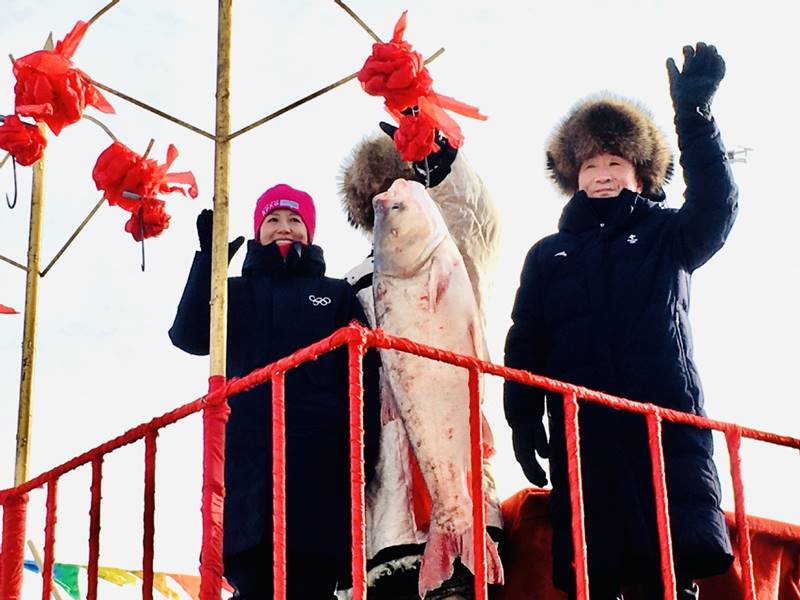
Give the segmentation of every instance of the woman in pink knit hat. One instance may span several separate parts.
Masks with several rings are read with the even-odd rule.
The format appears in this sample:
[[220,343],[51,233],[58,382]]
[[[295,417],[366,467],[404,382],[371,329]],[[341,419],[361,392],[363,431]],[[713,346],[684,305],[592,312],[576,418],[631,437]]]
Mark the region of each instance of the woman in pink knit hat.
[[[313,242],[316,225],[314,201],[308,193],[280,183],[266,190],[257,200],[254,212],[254,239],[249,239],[241,276],[229,278],[227,377],[240,377],[331,334],[354,319],[367,323],[353,288],[343,280],[326,277],[323,250]],[[350,586],[349,424],[347,355],[344,349],[326,354],[286,373],[287,579],[289,600],[332,599],[335,591]],[[237,589],[236,597],[244,600],[272,598],[271,387],[268,382],[229,400],[231,411],[226,430],[226,449],[223,559],[226,579]],[[170,335],[176,346],[194,355],[208,355],[212,223],[213,211],[203,210],[196,220],[201,249],[196,254]],[[374,469],[379,423],[377,392],[377,360],[371,352],[364,360],[365,455],[368,478]],[[245,241],[242,236],[229,244],[230,258]]]

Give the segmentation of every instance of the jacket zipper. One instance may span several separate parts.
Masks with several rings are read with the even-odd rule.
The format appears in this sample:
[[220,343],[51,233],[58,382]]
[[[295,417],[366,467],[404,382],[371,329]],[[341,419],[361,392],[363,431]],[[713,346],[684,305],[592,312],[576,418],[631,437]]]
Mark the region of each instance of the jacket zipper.
[[676,333],[681,363],[686,377],[689,378],[689,373],[687,357],[682,334],[680,318],[679,312],[676,307],[674,319],[676,328]]

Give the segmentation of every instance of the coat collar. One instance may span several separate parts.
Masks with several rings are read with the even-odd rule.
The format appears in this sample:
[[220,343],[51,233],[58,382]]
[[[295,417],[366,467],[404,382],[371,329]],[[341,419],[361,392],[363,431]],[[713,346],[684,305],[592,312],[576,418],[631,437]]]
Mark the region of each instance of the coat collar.
[[275,243],[264,245],[254,239],[248,241],[247,251],[242,268],[242,274],[247,277],[256,274],[265,274],[271,276],[324,276],[326,268],[322,247],[314,245],[305,246],[295,243],[289,251],[285,261]]
[[[569,200],[562,212],[558,225],[559,232],[578,234],[599,227],[600,220],[593,208],[590,200],[583,191],[579,191]],[[624,225],[633,213],[638,204],[654,204],[631,190],[623,189],[617,198],[618,206],[609,213],[602,235],[606,237]]]

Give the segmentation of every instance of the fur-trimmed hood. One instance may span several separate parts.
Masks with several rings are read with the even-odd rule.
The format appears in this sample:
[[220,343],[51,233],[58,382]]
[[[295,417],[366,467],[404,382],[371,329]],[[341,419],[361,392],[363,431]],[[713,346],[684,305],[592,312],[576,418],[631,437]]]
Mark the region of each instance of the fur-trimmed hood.
[[396,149],[393,140],[384,134],[380,133],[363,139],[353,150],[351,154],[344,162],[341,168],[339,184],[340,196],[349,222],[358,229],[366,233],[371,233],[374,225],[374,214],[372,203],[374,196],[387,190],[397,178],[410,179],[415,178],[411,162],[403,161]]
[[555,129],[548,141],[546,151],[547,167],[553,180],[566,195],[571,196],[577,191],[579,170],[583,161],[599,153],[606,152],[618,155],[632,162],[643,185],[642,195],[657,201],[664,200],[663,186],[671,179],[674,166],[672,154],[664,134],[655,124],[648,110],[634,101],[608,94],[602,94],[589,97],[577,103]]

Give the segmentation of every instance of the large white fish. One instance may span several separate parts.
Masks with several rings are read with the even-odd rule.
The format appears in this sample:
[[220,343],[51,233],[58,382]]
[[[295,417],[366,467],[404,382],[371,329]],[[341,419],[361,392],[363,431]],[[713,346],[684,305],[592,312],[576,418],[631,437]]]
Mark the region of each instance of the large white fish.
[[[438,209],[422,185],[416,182],[398,178],[387,191],[376,196],[373,202],[375,212],[373,288],[377,326],[389,334],[409,338],[420,343],[483,359],[487,357],[483,329],[473,289],[461,256]],[[421,565],[419,583],[420,596],[439,586],[453,574],[453,561],[457,558],[474,573],[472,506],[470,487],[469,405],[468,370],[397,351],[381,350],[384,373],[405,427],[431,499],[431,518],[429,535]],[[502,568],[495,546],[486,535],[487,572],[489,582],[502,583]],[[491,440],[487,424],[483,419],[485,436]]]

